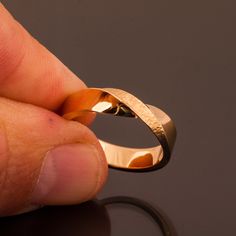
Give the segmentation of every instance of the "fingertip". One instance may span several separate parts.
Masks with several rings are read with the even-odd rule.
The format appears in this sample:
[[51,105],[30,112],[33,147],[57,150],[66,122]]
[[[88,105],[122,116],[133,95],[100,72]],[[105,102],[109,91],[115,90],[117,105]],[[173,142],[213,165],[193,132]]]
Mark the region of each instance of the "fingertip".
[[86,201],[94,197],[104,184],[107,174],[107,168],[104,162],[101,152],[93,146],[89,144],[70,144],[57,147],[47,153],[41,169],[40,175],[33,193],[31,202],[34,204],[57,205],[64,204],[74,204]]
[[0,6],[0,88],[0,96],[43,107],[47,109],[55,111],[68,96],[86,87],[85,83],[80,79],[54,55],[28,33],[21,24],[16,21],[2,4]]

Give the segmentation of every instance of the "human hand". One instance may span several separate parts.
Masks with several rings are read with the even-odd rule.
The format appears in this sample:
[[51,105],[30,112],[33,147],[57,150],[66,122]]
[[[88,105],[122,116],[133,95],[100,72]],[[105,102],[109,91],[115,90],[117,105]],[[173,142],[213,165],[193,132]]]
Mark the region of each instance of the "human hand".
[[[86,87],[84,83],[79,79],[54,56],[28,34],[21,25],[17,23],[0,2],[0,215],[4,216],[12,214],[16,214],[37,208],[41,205],[72,204],[80,203],[94,197],[104,184],[107,174],[107,165],[104,153],[95,135],[82,123],[66,120],[55,113],[67,96]],[[90,121],[83,120],[84,124]]]

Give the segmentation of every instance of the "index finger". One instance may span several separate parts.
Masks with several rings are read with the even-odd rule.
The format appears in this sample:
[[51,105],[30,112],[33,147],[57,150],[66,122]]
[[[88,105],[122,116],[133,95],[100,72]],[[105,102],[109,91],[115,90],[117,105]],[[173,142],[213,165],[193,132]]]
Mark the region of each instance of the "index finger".
[[10,14],[0,2],[0,96],[5,97],[23,102],[29,103],[52,110],[56,110],[61,104],[67,96],[81,89],[86,88],[85,84],[51,53],[31,36]]

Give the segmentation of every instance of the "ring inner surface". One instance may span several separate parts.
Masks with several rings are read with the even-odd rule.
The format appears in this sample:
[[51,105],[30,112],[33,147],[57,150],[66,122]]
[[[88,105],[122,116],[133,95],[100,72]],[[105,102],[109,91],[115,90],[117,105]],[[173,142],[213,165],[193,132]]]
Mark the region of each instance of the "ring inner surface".
[[110,166],[118,168],[127,169],[134,169],[134,170],[150,168],[156,165],[162,160],[163,154],[163,150],[161,146],[162,145],[159,145],[155,147],[141,149],[143,148],[130,148],[112,144],[104,141],[103,140],[99,140],[101,144],[106,155],[107,160]]

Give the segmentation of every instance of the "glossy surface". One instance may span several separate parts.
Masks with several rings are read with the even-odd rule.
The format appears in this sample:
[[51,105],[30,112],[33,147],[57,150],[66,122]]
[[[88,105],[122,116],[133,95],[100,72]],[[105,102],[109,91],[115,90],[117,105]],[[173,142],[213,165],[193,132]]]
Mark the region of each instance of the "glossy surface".
[[[155,208],[146,202],[136,198],[121,196],[117,196],[115,197],[107,198],[100,200],[96,200],[85,203],[78,206],[48,207],[42,208],[37,211],[19,216],[15,216],[3,219],[0,222],[1,231],[2,235],[14,235],[16,231],[18,235],[47,235],[52,234],[61,236],[70,234],[71,235],[87,235],[91,236],[95,235],[106,236],[111,236],[111,224],[109,214],[111,217],[111,209],[116,207],[118,205],[122,207],[124,211],[131,210],[135,213],[142,212],[150,223],[149,227],[152,226],[155,235],[172,236],[177,236],[176,232],[168,218],[166,218],[160,210]],[[37,222],[40,224],[27,224],[30,222]],[[91,216],[91,212],[93,212],[93,216]],[[60,214],[63,212],[63,216]]]
[[[71,1],[65,0],[2,0],[17,18],[33,35],[53,52],[91,87],[110,87],[121,88],[134,94],[147,103],[156,105],[168,113],[174,121],[178,130],[178,137],[171,160],[167,166],[161,170],[148,173],[131,173],[110,169],[108,181],[98,199],[120,195],[133,197],[146,201],[163,212],[171,221],[179,236],[235,236],[236,232],[236,200],[236,160],[235,156],[236,112],[235,106],[236,96],[236,32],[235,28],[236,16],[236,0],[202,0],[198,1],[180,0],[159,1],[155,0],[75,0]],[[38,218],[33,214],[26,219],[22,217],[13,220],[5,219],[7,233],[1,226],[1,235],[18,235],[31,230],[36,233],[42,230],[44,235],[72,235],[147,236],[162,235],[151,220],[142,212],[117,205],[108,209],[108,219],[100,215],[92,206],[84,210],[79,206],[53,208],[51,213],[46,210],[41,212],[42,217]],[[136,146],[144,144],[150,135],[131,125],[136,122],[130,121],[130,127],[121,130],[115,125],[117,120],[106,116],[102,121],[94,124],[94,130],[101,138],[124,144],[132,145],[129,133],[131,128]],[[104,129],[105,125],[111,129]]]
[[[111,88],[89,88],[71,95],[66,100],[62,106],[62,114],[65,119],[72,120],[78,120],[88,113],[93,112],[104,114],[109,114],[116,116],[135,118],[141,119],[149,128],[161,144],[154,147],[148,148],[135,148],[119,146],[100,140],[100,142],[104,150],[109,165],[114,168],[127,170],[130,171],[144,171],[155,170],[162,167],[168,163],[175,142],[176,134],[176,130],[173,122],[163,111],[151,105],[147,105],[131,94],[123,90]],[[110,127],[105,126],[104,129],[108,128]]]

